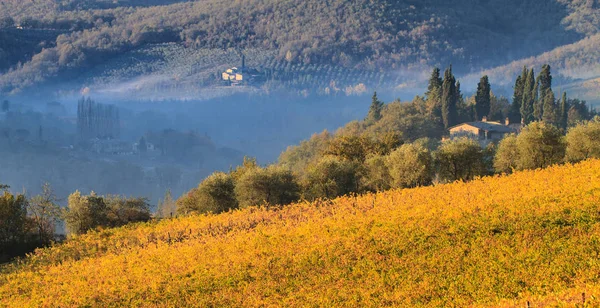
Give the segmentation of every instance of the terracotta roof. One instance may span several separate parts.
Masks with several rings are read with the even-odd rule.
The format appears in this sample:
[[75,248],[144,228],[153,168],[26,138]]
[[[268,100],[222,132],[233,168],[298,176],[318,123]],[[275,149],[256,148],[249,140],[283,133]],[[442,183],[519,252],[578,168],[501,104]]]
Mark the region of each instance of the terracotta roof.
[[448,128],[450,129],[455,128],[464,125],[469,125],[485,131],[491,132],[510,133],[515,133],[516,131],[514,128],[497,123],[491,122],[487,122],[478,121],[474,122],[470,122],[462,123],[458,125]]

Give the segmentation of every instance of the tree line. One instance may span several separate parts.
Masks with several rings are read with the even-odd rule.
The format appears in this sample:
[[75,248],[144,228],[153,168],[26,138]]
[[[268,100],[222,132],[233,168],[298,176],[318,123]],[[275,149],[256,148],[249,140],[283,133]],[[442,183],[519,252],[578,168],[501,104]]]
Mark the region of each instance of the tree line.
[[29,198],[22,194],[12,194],[7,185],[0,185],[2,192],[0,196],[0,263],[6,262],[16,257],[23,256],[37,248],[47,246],[64,239],[64,235],[58,233],[58,229],[64,224],[70,234],[81,234],[100,227],[118,227],[130,223],[147,221],[151,220],[150,206],[145,198],[128,198],[120,196],[99,196],[92,192],[89,196],[83,195],[79,192],[72,193],[68,199],[68,207],[61,208],[58,199],[48,184],[44,184],[42,191],[39,195]]
[[[512,104],[506,99],[493,95],[488,76],[483,76],[478,84],[476,94],[469,98],[464,97],[450,66],[442,76],[439,68],[433,70],[425,96],[416,98],[410,103],[394,102],[386,105],[374,94],[366,119],[352,122],[333,134],[326,131],[285,150],[277,164],[264,167],[258,166],[255,160],[246,159],[243,165],[230,172],[214,174],[177,201],[179,214],[217,212],[257,205],[281,205],[301,199],[309,200],[334,198],[348,194],[379,191],[394,188],[405,188],[456,181],[466,181],[482,176],[528,169],[543,168],[553,164],[578,161],[590,158],[600,158],[599,119],[594,111],[588,109],[584,101],[567,99],[566,92],[558,102],[552,93],[550,66],[545,64],[540,75],[532,83],[533,69],[527,70],[528,82],[516,81],[524,87],[516,87]],[[502,120],[507,117],[523,124],[521,134],[507,136],[498,144],[483,145],[467,137],[438,141],[452,126],[462,122],[482,120],[483,116],[491,120]]]

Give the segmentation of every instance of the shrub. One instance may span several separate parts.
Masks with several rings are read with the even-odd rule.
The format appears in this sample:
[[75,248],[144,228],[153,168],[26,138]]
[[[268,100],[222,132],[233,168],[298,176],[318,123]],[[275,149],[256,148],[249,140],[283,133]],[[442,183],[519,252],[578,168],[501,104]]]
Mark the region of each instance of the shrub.
[[284,168],[275,166],[271,166],[266,168],[253,168],[245,172],[236,183],[235,190],[235,194],[241,208],[265,204],[270,205],[285,205],[298,200],[300,195],[300,187],[295,177],[292,172]]
[[213,213],[217,214],[239,207],[235,195],[235,184],[231,175],[220,172],[216,172],[208,177],[195,189],[189,193],[194,195],[190,198],[181,198],[177,203],[177,212],[180,214],[188,214],[193,212],[198,213]]
[[310,166],[307,171],[307,175],[305,183],[305,188],[304,197],[309,200],[321,198],[333,198],[358,191],[358,181],[359,177],[356,163],[351,161],[341,159],[337,157],[329,156],[325,156],[316,163]]
[[600,116],[587,123],[579,125],[569,130],[566,137],[567,148],[566,149],[566,160],[570,162],[575,162],[591,158],[600,158]]
[[146,199],[142,198],[126,198],[118,196],[99,196],[92,192],[89,196],[84,196],[78,191],[68,197],[68,208],[64,211],[64,216],[67,229],[70,233],[77,234],[82,234],[99,227],[118,227],[130,223],[148,221],[151,217],[148,203]]
[[496,172],[503,173],[511,173],[518,167],[518,162],[517,135],[511,134],[501,140],[498,146],[494,160],[494,168]]
[[542,122],[535,122],[526,126],[517,138],[518,160],[517,166],[520,170],[529,169],[544,168],[548,166],[562,162],[565,155],[565,144],[564,139],[559,129],[549,124]]
[[433,160],[430,152],[425,146],[420,143],[413,143],[404,145],[392,152],[388,157],[386,162],[392,179],[391,186],[398,188],[406,188],[431,184],[434,171],[433,164]]
[[439,169],[439,175],[442,180],[449,181],[463,180],[466,181],[485,174],[484,154],[482,148],[478,142],[472,139],[465,137],[447,141],[441,144],[436,153],[436,158]]
[[364,175],[361,179],[361,185],[365,190],[375,192],[383,191],[387,190],[391,188],[391,179],[387,164],[386,163],[386,156],[378,155],[370,155],[366,160],[364,164]]

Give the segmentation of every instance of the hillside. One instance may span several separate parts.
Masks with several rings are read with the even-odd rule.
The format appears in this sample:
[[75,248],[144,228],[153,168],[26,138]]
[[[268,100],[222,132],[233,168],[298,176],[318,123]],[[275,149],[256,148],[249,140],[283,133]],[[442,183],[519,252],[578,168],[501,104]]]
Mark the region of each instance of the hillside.
[[[60,29],[70,32],[56,40],[55,44],[31,57],[23,66],[0,76],[0,90],[4,92],[17,92],[55,77],[74,80],[91,69],[125,53],[155,44],[174,43],[190,48],[218,51],[231,48],[239,50],[253,49],[274,55],[262,65],[269,66],[291,64],[302,65],[317,64],[374,72],[398,72],[426,66],[454,64],[458,74],[500,65],[526,57],[534,56],[562,45],[572,43],[596,32],[595,14],[597,10],[595,2],[557,0],[553,1],[488,1],[475,5],[468,0],[450,2],[437,0],[419,1],[360,0],[356,1],[265,1],[261,0],[241,1],[210,0],[206,1],[128,1],[85,1],[81,0],[61,1],[10,1],[2,2],[0,14],[11,18],[27,32],[36,29]],[[216,66],[233,64],[220,61]],[[359,82],[366,82],[370,78],[362,78]],[[315,75],[307,72],[302,77]]]
[[523,68],[523,66],[534,67],[539,71],[540,67],[545,64],[549,64],[552,68],[554,75],[554,84],[556,89],[562,91],[568,91],[570,95],[585,99],[594,104],[600,103],[598,96],[600,89],[594,79],[600,77],[600,34],[596,34],[585,38],[575,43],[562,46],[534,57],[530,57],[511,62],[511,63],[485,70],[465,76],[462,80],[467,84],[475,84],[482,74],[489,75],[495,86],[511,89],[514,84],[515,76],[519,75]]
[[198,306],[523,306],[527,300],[534,306],[581,304],[583,292],[587,304],[597,305],[600,292],[597,257],[600,250],[600,160],[519,173],[510,176],[482,178],[468,183],[457,183],[293,205],[278,209],[253,208],[212,216],[197,216],[100,231],[74,238],[61,245],[39,251],[21,263],[4,268],[0,277],[1,306],[115,306],[119,305]]

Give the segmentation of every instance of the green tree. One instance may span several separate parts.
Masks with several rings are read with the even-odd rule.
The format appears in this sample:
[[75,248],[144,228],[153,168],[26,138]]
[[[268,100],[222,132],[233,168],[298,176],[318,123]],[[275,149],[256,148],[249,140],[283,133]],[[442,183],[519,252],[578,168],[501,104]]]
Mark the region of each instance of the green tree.
[[370,138],[363,134],[359,135],[345,135],[337,136],[329,142],[327,149],[321,154],[326,155],[336,156],[346,160],[363,162],[369,154],[373,152],[375,144]]
[[551,70],[550,65],[546,64],[542,66],[542,69],[539,76],[539,83],[540,81],[539,89],[539,93],[541,98],[545,97],[548,91],[552,91],[552,81]]
[[590,119],[590,113],[587,106],[585,101],[581,101],[578,99],[572,99],[568,101],[569,109],[567,115],[567,122],[569,127],[575,126],[585,121]]
[[200,183],[198,187],[189,193],[194,195],[192,197],[184,196],[177,201],[177,213],[186,215],[192,213],[212,213],[217,214],[238,208],[238,203],[236,197],[234,179],[232,175],[220,172],[215,172]]
[[440,178],[445,181],[451,181],[462,180],[466,181],[474,179],[477,176],[481,176],[485,174],[486,170],[484,162],[484,153],[482,148],[478,142],[472,139],[465,137],[455,139],[443,142],[436,152],[435,155],[439,171]]
[[236,169],[230,171],[230,173],[234,181],[236,181],[240,179],[243,175],[249,171],[259,168],[259,167],[255,158],[245,156],[243,159],[242,165],[236,167]]
[[476,116],[476,120],[480,120],[484,117],[489,117],[490,113],[491,101],[491,88],[488,77],[487,75],[481,78],[479,84],[478,82],[477,90],[475,98],[476,104],[475,103]]
[[49,183],[45,183],[42,187],[42,193],[29,199],[27,210],[28,214],[36,228],[38,237],[41,244],[49,244],[54,238],[56,225],[61,221],[61,210],[58,204],[58,200],[50,186]]
[[32,251],[41,244],[36,241],[31,241],[29,234],[35,231],[27,218],[27,213],[28,201],[24,195],[13,195],[4,186],[4,190],[0,198],[0,263],[8,261],[17,256],[21,256]]
[[442,90],[443,80],[440,75],[440,69],[436,67],[433,70],[430,77],[428,85],[428,89],[426,93],[425,93],[427,105],[430,113],[437,117],[441,117],[441,106]]
[[386,162],[392,179],[392,187],[399,188],[405,188],[428,185],[432,182],[434,171],[433,159],[430,150],[419,142],[409,144],[405,144],[388,155]]
[[151,219],[149,204],[145,198],[128,198],[117,196],[99,196],[92,192],[89,196],[84,196],[78,191],[69,195],[68,202],[68,208],[64,210],[63,214],[66,224],[67,230],[73,234],[82,234],[99,227],[118,227],[130,223],[147,221]]
[[543,103],[542,99],[540,99],[539,89],[540,85],[540,77],[538,76],[539,77],[535,79],[534,88],[532,93],[533,101],[533,108],[534,112],[533,116],[535,121],[541,121],[543,116]]
[[457,100],[456,81],[454,76],[452,73],[452,66],[445,71],[444,78],[442,86],[442,106],[441,110],[443,124],[445,129],[447,129],[452,126],[456,124],[456,120],[458,116],[457,107]]
[[130,223],[143,222],[151,220],[150,206],[146,198],[136,197],[132,197],[128,198],[115,195],[102,196],[101,198],[105,201],[107,213],[106,212],[107,222],[103,227],[119,227]]
[[566,152],[566,160],[570,162],[576,162],[591,158],[600,158],[600,117],[593,118],[593,120],[583,124],[580,124],[570,129],[566,136],[566,141],[567,145]]
[[517,139],[517,135],[511,134],[502,139],[499,143],[495,154],[493,163],[495,171],[499,173],[505,173],[509,174],[516,170],[518,166],[518,158]]
[[321,133],[312,135],[310,139],[301,141],[299,145],[288,147],[279,157],[278,164],[287,168],[296,174],[300,174],[304,172],[309,164],[316,160],[327,149],[329,142],[332,138],[332,136],[328,131],[324,131]]
[[505,121],[506,117],[510,117],[510,112],[511,106],[507,98],[502,96],[498,97],[491,93],[490,110],[488,120],[496,120],[501,122]]
[[561,99],[558,113],[559,117],[559,127],[564,131],[566,131],[568,126],[568,113],[569,107],[566,92],[563,92],[562,97]]
[[99,197],[93,192],[88,196],[81,195],[80,191],[76,191],[68,197],[68,207],[63,214],[67,229],[71,234],[82,234],[87,232],[100,226],[104,226],[108,225],[107,208],[103,198]]
[[0,246],[2,250],[0,254],[10,247],[22,243],[27,232],[26,226],[27,220],[27,210],[28,202],[24,195],[14,195],[5,189],[0,197]]
[[524,124],[528,124],[534,121],[534,102],[535,98],[533,94],[535,86],[534,71],[532,68],[528,73],[525,79],[524,87],[523,100],[521,106],[521,117]]
[[524,128],[517,138],[518,158],[518,170],[529,169],[544,168],[548,166],[562,162],[565,155],[565,144],[564,139],[559,129],[549,124],[542,122],[534,122]]
[[361,185],[364,189],[366,191],[376,192],[383,191],[390,189],[391,178],[389,172],[388,168],[386,164],[386,156],[380,155],[371,155],[365,160],[364,167],[364,176],[361,177]]
[[513,101],[511,107],[510,117],[510,121],[518,123],[521,121],[521,105],[523,101],[523,98],[525,86],[525,81],[527,77],[528,72],[525,66],[522,73],[517,77],[514,88]]
[[325,156],[316,163],[308,168],[307,175],[304,185],[304,197],[308,200],[314,200],[320,198],[325,198],[329,199],[355,192],[359,190],[359,175],[357,163],[331,156]]
[[376,91],[373,95],[372,100],[367,117],[366,116],[365,121],[367,125],[371,125],[375,123],[381,119],[381,112],[383,108],[384,104],[383,102],[378,99]]
[[266,168],[254,168],[247,171],[236,181],[235,192],[240,207],[243,208],[251,206],[268,205],[286,205],[298,200],[300,193],[300,187],[294,175],[288,170],[284,168],[275,166],[271,166]]
[[552,90],[550,88],[548,91],[547,89],[543,100],[543,115],[542,120],[547,123],[554,125],[558,124],[557,123],[557,108],[556,103],[555,96]]

